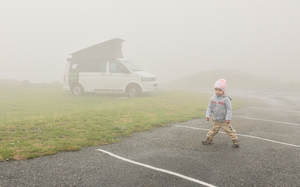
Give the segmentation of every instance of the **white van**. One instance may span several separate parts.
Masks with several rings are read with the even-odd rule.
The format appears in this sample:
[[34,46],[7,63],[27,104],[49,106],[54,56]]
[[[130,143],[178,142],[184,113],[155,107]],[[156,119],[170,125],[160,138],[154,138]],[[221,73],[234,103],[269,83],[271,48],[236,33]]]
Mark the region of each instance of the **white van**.
[[[135,97],[147,94],[155,90],[158,85],[157,78],[153,75],[140,69],[131,62],[123,58],[114,58],[104,59],[104,57],[123,57],[122,53],[118,50],[119,54],[115,53],[113,55],[103,54],[103,43],[107,48],[107,44],[113,43],[113,46],[117,44],[124,41],[119,39],[114,39],[109,41],[99,44],[72,54],[74,58],[68,58],[64,78],[64,83],[63,90],[71,91],[76,96],[82,95],[84,92],[117,93],[128,93],[129,97]],[[95,55],[96,51],[101,51],[102,55]],[[111,46],[108,51],[111,52]],[[94,50],[99,48],[102,50]],[[91,53],[87,53],[93,49]]]

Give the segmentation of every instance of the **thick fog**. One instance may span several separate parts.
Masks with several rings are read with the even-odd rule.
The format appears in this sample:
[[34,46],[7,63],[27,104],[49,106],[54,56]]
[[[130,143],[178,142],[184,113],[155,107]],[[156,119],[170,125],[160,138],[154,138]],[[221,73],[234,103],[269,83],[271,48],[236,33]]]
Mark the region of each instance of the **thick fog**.
[[218,69],[238,70],[265,76],[271,79],[286,82],[299,82],[300,54],[300,1],[296,0],[281,1],[275,0],[232,1],[226,0],[211,1],[203,0],[142,0],[116,0],[104,1],[94,0],[82,1],[66,0],[60,1],[18,0],[14,1],[2,0],[0,8],[1,40],[0,47],[1,51],[0,60],[0,79],[28,80],[33,83],[52,82],[56,81],[63,82],[63,77],[66,60],[70,54],[87,47],[115,38],[123,39],[123,55],[141,68],[156,75],[160,82],[168,82],[202,71]]

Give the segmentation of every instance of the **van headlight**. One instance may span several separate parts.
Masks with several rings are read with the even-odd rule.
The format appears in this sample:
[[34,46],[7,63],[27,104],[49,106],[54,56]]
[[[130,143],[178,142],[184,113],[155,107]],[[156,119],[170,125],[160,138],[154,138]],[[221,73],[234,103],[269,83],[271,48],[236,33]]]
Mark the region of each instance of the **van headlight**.
[[156,81],[158,79],[155,77],[142,77],[141,80],[144,81]]

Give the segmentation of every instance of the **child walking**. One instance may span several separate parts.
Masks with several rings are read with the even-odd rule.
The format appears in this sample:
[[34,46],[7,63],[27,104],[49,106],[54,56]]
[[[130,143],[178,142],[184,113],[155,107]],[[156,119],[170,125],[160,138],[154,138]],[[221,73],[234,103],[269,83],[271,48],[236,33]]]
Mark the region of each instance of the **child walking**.
[[201,142],[205,145],[214,143],[213,142],[213,138],[218,132],[221,127],[222,127],[226,134],[228,135],[232,142],[234,148],[239,148],[238,139],[238,138],[235,133],[236,132],[233,128],[230,123],[232,115],[231,99],[232,98],[224,94],[226,90],[227,85],[227,81],[224,79],[220,79],[215,83],[214,87],[215,93],[210,99],[206,113],[206,120],[209,121],[212,114],[213,114],[213,124],[212,122],[213,127],[209,131],[207,134],[207,138],[203,141]]

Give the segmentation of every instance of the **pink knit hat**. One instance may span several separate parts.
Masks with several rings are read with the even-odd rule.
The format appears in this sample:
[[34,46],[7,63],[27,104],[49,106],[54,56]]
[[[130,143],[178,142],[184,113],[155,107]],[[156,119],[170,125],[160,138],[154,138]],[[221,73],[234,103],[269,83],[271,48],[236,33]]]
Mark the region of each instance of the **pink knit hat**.
[[214,88],[219,88],[225,92],[226,90],[227,85],[227,81],[224,79],[220,79],[215,83]]

